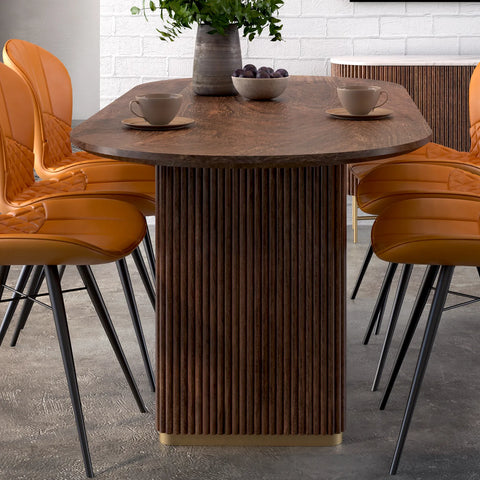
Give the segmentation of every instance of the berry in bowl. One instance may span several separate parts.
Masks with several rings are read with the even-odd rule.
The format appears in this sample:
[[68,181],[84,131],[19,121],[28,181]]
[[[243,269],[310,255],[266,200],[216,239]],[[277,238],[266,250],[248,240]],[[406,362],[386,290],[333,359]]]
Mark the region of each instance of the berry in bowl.
[[244,97],[254,100],[267,100],[272,99],[281,95],[287,86],[289,73],[284,69],[278,69],[275,71],[270,67],[263,66],[257,69],[254,65],[249,64],[240,69],[235,70],[232,76],[232,81],[234,86],[238,93]]

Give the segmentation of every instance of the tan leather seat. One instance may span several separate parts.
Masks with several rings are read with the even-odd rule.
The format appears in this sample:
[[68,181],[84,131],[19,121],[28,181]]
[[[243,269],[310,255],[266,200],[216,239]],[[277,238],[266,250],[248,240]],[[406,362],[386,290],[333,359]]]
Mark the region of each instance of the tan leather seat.
[[8,214],[0,216],[0,265],[89,265],[113,262],[130,254],[139,244],[145,233],[146,225],[143,215],[134,207],[127,203],[108,199],[74,198],[70,199],[53,199],[43,202],[38,202],[33,206],[15,210]]
[[447,198],[418,198],[393,203],[377,218],[372,229],[372,245],[378,257],[388,262],[433,265],[455,265],[480,266],[480,202],[465,199]]
[[445,163],[449,164],[462,163],[471,163],[475,164],[477,158],[473,152],[461,152],[442,145],[431,142],[410,153],[376,161],[351,164],[349,167],[354,176],[360,181],[367,175],[376,168],[387,164],[410,163]]
[[462,168],[456,168],[442,164],[408,163],[402,164],[395,163],[378,167],[364,177],[357,187],[357,199],[359,207],[369,214],[378,215],[393,202],[410,198],[434,196],[455,198],[462,195],[478,197],[480,201],[480,169],[469,165],[461,165]]

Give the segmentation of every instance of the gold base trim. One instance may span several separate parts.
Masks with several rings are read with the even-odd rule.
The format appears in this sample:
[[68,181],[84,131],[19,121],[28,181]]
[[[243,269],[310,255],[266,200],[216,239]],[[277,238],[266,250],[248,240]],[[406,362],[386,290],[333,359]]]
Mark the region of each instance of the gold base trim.
[[329,447],[341,444],[343,439],[343,433],[328,435],[228,435],[224,434],[209,435],[193,434],[189,435],[185,434],[171,434],[159,433],[160,442],[164,445],[191,446],[310,446]]

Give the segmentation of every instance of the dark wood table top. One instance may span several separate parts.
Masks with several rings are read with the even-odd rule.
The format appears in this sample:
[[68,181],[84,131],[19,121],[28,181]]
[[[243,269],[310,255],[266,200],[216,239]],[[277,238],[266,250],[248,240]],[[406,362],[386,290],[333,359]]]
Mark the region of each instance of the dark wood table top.
[[[80,148],[102,156],[156,165],[190,167],[296,167],[348,163],[376,159],[405,153],[428,143],[432,132],[405,89],[400,85],[379,81],[307,76],[292,76],[284,93],[274,101],[249,101],[240,96],[220,97],[197,96],[191,91],[190,78],[153,82],[137,86],[72,130],[72,142]],[[188,128],[166,131],[140,131],[123,126],[120,120],[133,117],[128,107],[129,101],[137,95],[149,92],[183,93],[184,99],[179,115],[195,119],[195,123]],[[331,118],[325,110],[340,106],[336,93],[336,85],[350,82],[381,85],[389,93],[389,100],[385,106],[394,112],[391,116],[380,120],[347,120]]]

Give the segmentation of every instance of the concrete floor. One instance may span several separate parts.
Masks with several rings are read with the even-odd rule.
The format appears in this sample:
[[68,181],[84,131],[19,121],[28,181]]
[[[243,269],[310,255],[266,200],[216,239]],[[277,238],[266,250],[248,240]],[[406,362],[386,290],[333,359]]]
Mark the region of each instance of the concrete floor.
[[[97,277],[149,410],[146,415],[138,412],[95,315],[83,292],[67,296],[67,311],[70,315],[70,327],[95,473],[98,479],[113,480],[207,480],[292,480],[296,479],[341,480],[365,480],[386,479],[418,349],[418,338],[412,347],[388,410],[380,412],[377,408],[381,393],[369,390],[383,336],[375,337],[367,347],[360,344],[385,268],[382,262],[375,259],[356,301],[348,300],[347,423],[343,444],[334,448],[285,448],[167,447],[160,445],[154,426],[154,394],[150,392],[114,266],[95,267]],[[48,311],[36,306],[16,348],[8,347],[9,335],[0,349],[0,480],[69,480],[85,478],[70,402],[52,319]],[[478,307],[474,305],[445,313],[399,469],[398,480],[480,479],[480,378],[478,374]],[[369,228],[361,227],[359,244],[348,243],[348,275],[349,291],[362,260],[369,237]],[[474,269],[461,269],[453,279],[456,290],[478,293],[479,279]],[[149,303],[138,287],[140,309],[146,334],[153,354],[154,316]],[[423,271],[419,266],[414,273],[407,300],[411,304]],[[76,270],[69,268],[66,277],[69,286],[78,282]],[[403,328],[405,315],[399,321]]]

